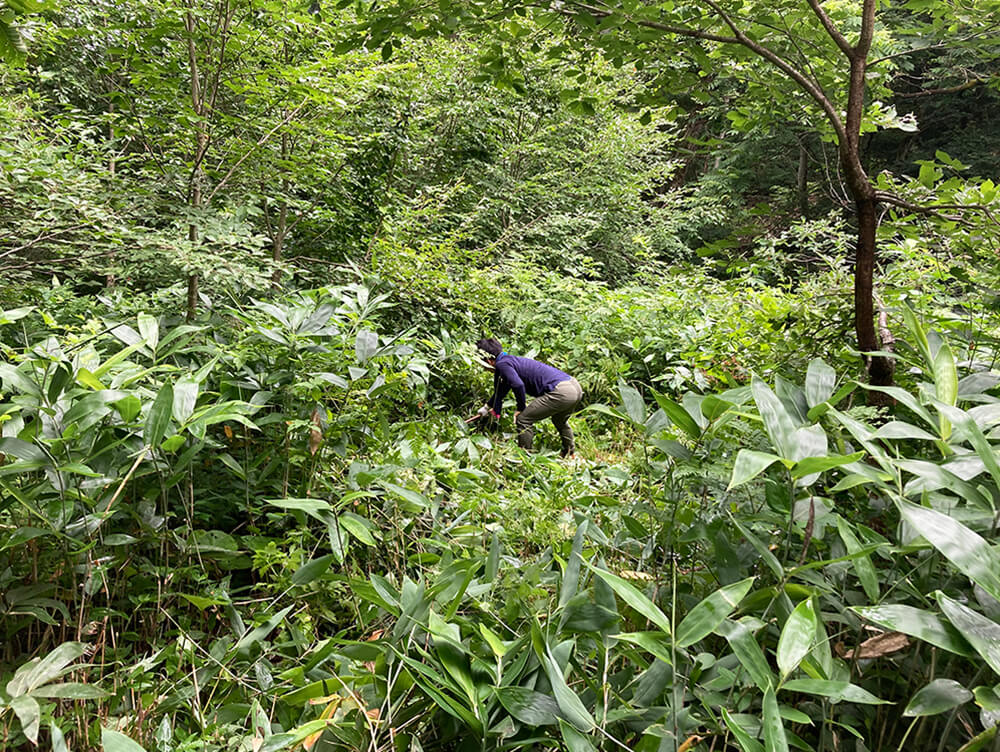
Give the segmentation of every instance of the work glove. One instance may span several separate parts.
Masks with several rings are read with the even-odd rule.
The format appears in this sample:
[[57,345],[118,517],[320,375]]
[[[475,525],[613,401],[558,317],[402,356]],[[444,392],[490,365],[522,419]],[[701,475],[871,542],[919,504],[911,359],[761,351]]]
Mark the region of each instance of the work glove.
[[477,412],[478,417],[486,417],[490,412],[490,408],[486,405],[482,405]]

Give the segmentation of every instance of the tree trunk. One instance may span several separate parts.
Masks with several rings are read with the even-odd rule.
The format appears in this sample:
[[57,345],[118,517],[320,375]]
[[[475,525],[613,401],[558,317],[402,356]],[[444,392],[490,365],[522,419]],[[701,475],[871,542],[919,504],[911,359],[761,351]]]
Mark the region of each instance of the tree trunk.
[[798,145],[799,149],[799,162],[796,181],[797,191],[797,199],[800,215],[803,219],[807,218],[809,205],[808,200],[808,153],[803,143],[800,141]]
[[[873,281],[876,255],[877,203],[873,195],[855,196],[858,227],[854,280],[854,306],[856,334],[859,348],[862,352],[871,352],[883,349],[876,330]],[[894,361],[884,356],[864,356],[870,384],[874,386],[889,386],[893,384]],[[882,405],[891,403],[891,399],[880,392],[871,392],[869,400],[870,404]]]

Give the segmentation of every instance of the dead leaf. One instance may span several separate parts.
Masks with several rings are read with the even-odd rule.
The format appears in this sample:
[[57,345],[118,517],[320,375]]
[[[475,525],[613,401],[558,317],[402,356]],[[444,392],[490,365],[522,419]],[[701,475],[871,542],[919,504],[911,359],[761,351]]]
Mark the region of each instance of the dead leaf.
[[856,651],[859,659],[867,659],[876,658],[900,651],[908,647],[910,643],[908,637],[902,633],[893,631],[883,633],[869,639],[860,644],[857,650],[850,650],[845,652],[843,657],[847,659],[854,659]]
[[321,445],[323,436],[320,409],[318,405],[312,412],[311,419],[312,426],[310,430],[309,445],[309,450],[311,455],[315,455]]
[[677,750],[677,752],[688,752],[692,747],[700,742],[704,737],[697,735],[692,735],[687,738]]

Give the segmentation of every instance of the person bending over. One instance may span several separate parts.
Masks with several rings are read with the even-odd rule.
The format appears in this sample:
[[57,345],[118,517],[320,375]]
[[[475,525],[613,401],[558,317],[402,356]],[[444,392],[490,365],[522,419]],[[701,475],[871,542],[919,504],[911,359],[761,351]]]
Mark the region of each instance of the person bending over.
[[[583,395],[581,386],[575,378],[547,364],[529,358],[514,356],[504,352],[500,343],[491,337],[476,341],[476,347],[484,353],[484,359],[494,371],[494,389],[492,397],[479,411],[479,415],[484,416],[490,413],[499,419],[504,399],[513,390],[516,402],[515,422],[518,432],[518,443],[524,450],[531,450],[534,436],[534,424],[550,417],[561,438],[563,458],[574,454],[574,437],[568,421],[570,415],[579,408]],[[536,398],[526,405],[526,394]]]

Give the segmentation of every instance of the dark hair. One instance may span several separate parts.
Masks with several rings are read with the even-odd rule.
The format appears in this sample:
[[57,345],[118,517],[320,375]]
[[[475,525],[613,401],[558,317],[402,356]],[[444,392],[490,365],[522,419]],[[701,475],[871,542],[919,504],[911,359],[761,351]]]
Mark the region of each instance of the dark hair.
[[499,341],[493,338],[484,338],[476,341],[476,347],[480,350],[490,355],[495,358],[500,355],[503,349]]

